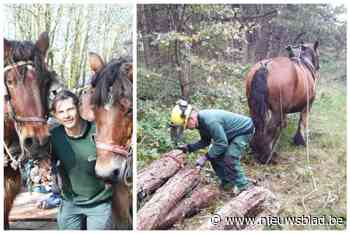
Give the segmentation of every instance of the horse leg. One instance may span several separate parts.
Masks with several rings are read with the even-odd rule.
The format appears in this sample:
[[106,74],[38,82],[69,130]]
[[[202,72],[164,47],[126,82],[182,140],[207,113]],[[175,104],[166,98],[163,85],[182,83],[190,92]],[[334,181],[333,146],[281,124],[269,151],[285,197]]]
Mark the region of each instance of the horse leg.
[[295,145],[301,145],[305,146],[306,145],[305,140],[306,133],[308,125],[308,115],[309,111],[306,106],[301,112],[297,130],[296,133],[293,138],[293,141]]
[[132,198],[131,200],[129,189],[126,185],[122,184],[113,185],[112,210],[115,228],[121,230],[131,230],[132,228],[132,219],[130,211],[130,207],[132,203]]
[[273,150],[280,136],[282,129],[286,127],[287,126],[286,115],[284,114],[281,116],[279,113],[278,117],[275,117],[275,124],[273,126],[273,131],[271,144],[270,146],[272,150]]
[[12,167],[8,166],[4,168],[4,173],[5,179],[4,183],[5,187],[4,206],[4,226],[5,230],[9,230],[9,217],[10,211],[13,205],[15,198],[20,191],[21,187],[21,178],[20,171],[18,170],[14,170]]
[[269,123],[268,121],[267,130],[267,135],[266,141],[268,149],[267,151],[266,149],[267,155],[265,155],[266,163],[270,162],[272,158],[274,151],[275,146],[280,136],[281,132],[283,126],[286,121],[286,117],[284,113],[281,115],[280,111],[275,111],[277,112],[271,112],[271,117]]

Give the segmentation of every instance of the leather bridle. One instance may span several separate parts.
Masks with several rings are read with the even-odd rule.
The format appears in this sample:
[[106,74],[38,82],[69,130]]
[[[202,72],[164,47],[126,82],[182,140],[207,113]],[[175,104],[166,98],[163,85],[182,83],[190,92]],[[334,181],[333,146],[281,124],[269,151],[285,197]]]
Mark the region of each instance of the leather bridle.
[[[19,116],[15,111],[13,105],[11,101],[11,97],[9,91],[9,89],[5,80],[5,88],[6,86],[5,95],[5,100],[9,105],[9,113],[15,122],[16,123],[24,123],[28,122],[43,123],[45,124],[47,121],[47,115],[46,117],[34,116]],[[26,66],[27,70],[37,71],[36,70],[32,61],[19,61],[19,62],[8,64],[10,65],[5,66],[4,70],[4,74],[8,71],[14,68],[18,76],[22,76],[21,75],[18,70],[18,67],[25,66]],[[6,77],[5,75],[5,79],[6,81]]]

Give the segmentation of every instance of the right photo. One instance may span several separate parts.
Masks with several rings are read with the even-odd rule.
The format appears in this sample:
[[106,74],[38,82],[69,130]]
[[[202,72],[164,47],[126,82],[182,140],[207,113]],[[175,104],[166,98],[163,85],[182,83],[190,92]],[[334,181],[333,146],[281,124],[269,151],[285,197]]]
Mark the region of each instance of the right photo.
[[347,211],[346,148],[346,85],[346,48],[347,10],[345,5],[336,4],[137,4],[137,13],[137,210],[136,229],[141,230],[346,230]]

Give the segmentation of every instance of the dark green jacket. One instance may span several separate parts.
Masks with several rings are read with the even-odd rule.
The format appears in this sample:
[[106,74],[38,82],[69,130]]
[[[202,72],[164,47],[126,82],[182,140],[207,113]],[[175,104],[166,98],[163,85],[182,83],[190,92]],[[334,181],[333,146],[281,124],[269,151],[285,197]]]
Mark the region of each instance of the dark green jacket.
[[237,136],[252,133],[253,129],[253,123],[250,117],[248,117],[241,115],[222,110],[212,110],[203,110],[198,112],[198,128],[201,138],[198,142],[188,145],[190,153],[191,152],[207,147],[208,145],[212,143],[212,146],[208,152],[208,158],[216,158],[225,153],[231,141]]
[[63,196],[65,199],[73,201],[74,204],[79,205],[85,205],[94,204],[111,199],[112,193],[111,188],[106,186],[104,182],[96,178],[94,169],[96,161],[96,149],[95,144],[92,139],[92,136],[96,130],[95,124],[89,122],[85,132],[81,138],[71,138],[66,133],[63,126],[61,125],[51,130],[52,152],[55,159],[60,161],[58,170],[63,182],[62,189]]

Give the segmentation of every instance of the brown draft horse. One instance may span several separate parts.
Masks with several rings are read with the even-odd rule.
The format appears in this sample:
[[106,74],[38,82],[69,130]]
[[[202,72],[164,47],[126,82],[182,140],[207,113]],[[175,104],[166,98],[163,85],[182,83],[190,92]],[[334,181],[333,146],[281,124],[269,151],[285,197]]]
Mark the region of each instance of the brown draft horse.
[[97,132],[95,137],[97,153],[97,158],[95,168],[96,175],[109,183],[113,183],[113,207],[114,219],[117,229],[132,229],[132,223],[131,211],[132,203],[132,197],[126,179],[131,179],[132,161],[132,155],[130,149],[132,130],[132,66],[131,62],[123,58],[112,60],[106,65],[99,55],[90,52],[89,57],[90,67],[94,73],[91,83],[91,88],[84,91],[80,98],[81,103],[80,112],[83,118],[90,120],[95,120]]
[[[42,33],[35,44],[28,41],[11,41],[4,39],[4,80],[6,88],[4,110],[5,115],[4,122],[4,139],[5,157],[4,173],[5,177],[4,181],[5,185],[5,208],[4,221],[5,229],[9,229],[9,215],[13,202],[21,187],[21,177],[19,168],[27,159],[40,159],[48,157],[49,135],[48,127],[46,119],[48,114],[47,101],[47,97],[50,91],[50,86],[54,79],[54,73],[48,71],[45,61],[46,53],[49,46],[49,39],[47,33]],[[19,149],[20,153],[13,154],[12,149]]]
[[[300,45],[296,53],[292,51],[295,56],[291,58],[285,57],[277,57],[261,61],[255,64],[248,73],[245,78],[246,82],[246,92],[251,116],[256,129],[251,145],[257,160],[261,163],[269,163],[272,157],[275,145],[279,138],[282,128],[286,127],[286,115],[290,113],[295,113],[300,112],[300,118],[297,130],[293,140],[296,145],[305,145],[305,136],[308,125],[308,114],[310,110],[316,94],[316,80],[318,76],[319,64],[319,54],[318,47],[319,43],[317,41],[312,45]],[[287,50],[293,50],[289,46]]]

